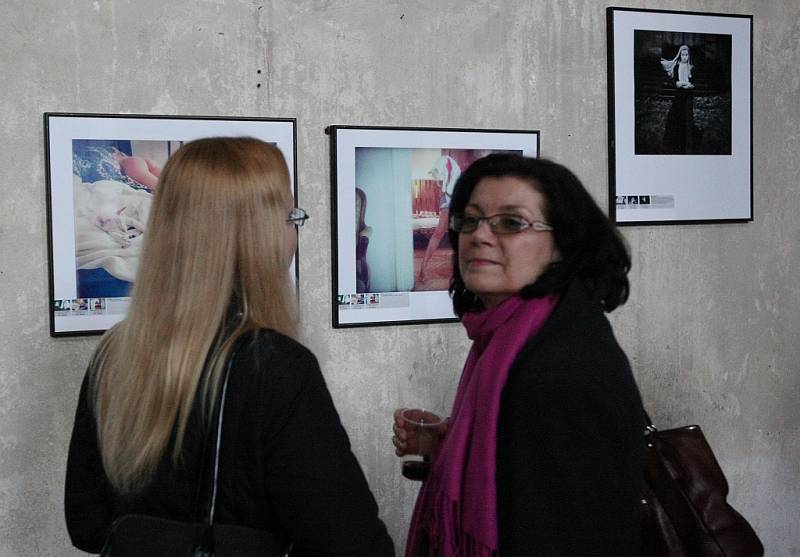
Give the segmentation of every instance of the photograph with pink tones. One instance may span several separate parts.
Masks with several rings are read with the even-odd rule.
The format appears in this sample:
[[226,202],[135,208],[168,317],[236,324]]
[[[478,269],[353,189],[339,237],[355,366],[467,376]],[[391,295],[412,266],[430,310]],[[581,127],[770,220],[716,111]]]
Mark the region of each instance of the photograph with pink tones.
[[[538,156],[538,132],[450,129],[333,127],[335,205],[333,218],[336,225],[334,295],[334,326],[355,326],[376,323],[407,323],[454,319],[448,292],[452,269],[453,251],[448,239],[449,209],[452,192],[459,177],[474,161],[493,153],[511,153],[529,156]],[[402,295],[384,296],[366,312],[355,312],[351,304],[337,303],[345,296],[362,293],[389,293]]]

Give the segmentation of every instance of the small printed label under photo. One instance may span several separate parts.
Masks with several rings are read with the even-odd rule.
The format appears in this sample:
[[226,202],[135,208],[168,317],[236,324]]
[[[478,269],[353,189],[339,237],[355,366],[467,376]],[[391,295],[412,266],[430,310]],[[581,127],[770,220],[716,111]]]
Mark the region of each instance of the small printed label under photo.
[[392,292],[388,293],[367,293],[341,294],[336,297],[340,310],[361,309],[369,309],[380,308],[380,309],[409,307],[410,303],[410,297],[408,292]]
[[616,195],[616,210],[631,209],[674,209],[675,203],[673,195]]
[[114,314],[124,314],[129,303],[129,298],[79,298],[75,299],[53,300],[53,308],[55,315],[60,316],[95,315]]

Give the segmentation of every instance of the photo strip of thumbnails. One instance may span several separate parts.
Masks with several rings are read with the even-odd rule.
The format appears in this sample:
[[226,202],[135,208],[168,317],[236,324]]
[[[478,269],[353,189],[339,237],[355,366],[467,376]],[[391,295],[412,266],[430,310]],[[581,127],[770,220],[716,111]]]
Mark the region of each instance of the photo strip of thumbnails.
[[124,315],[127,309],[129,302],[129,298],[79,298],[75,299],[52,300],[52,309],[56,316],[63,316],[61,317],[84,315]]

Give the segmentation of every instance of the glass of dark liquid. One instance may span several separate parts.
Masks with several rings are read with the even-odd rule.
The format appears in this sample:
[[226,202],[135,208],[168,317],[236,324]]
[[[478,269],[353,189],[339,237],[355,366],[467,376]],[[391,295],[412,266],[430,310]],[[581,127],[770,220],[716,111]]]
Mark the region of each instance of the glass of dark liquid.
[[405,427],[409,434],[411,439],[416,439],[417,448],[417,454],[422,456],[422,459],[413,459],[405,460],[402,465],[402,475],[408,479],[421,481],[427,478],[430,467],[430,455],[435,451],[441,437],[444,425],[442,418],[435,413],[422,409],[405,409],[401,414],[405,422]]

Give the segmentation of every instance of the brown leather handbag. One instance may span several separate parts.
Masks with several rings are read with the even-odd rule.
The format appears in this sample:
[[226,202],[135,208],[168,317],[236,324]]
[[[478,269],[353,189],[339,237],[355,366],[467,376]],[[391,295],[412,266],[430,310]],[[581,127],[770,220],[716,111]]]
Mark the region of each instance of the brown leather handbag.
[[764,555],[764,548],[754,530],[741,514],[731,507],[726,500],[729,489],[726,479],[710,447],[699,426],[693,425],[661,431],[656,429],[646,413],[646,433],[645,475],[641,498],[641,557],[756,557]]

